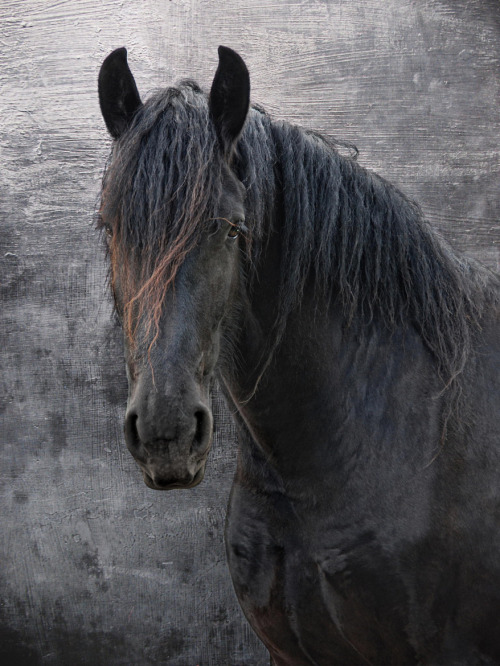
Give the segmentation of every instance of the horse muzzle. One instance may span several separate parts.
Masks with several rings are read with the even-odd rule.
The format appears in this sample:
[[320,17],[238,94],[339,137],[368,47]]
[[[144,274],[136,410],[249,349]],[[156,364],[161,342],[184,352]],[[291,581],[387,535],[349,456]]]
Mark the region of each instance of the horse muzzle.
[[150,409],[141,409],[137,403],[130,405],[125,418],[124,433],[127,447],[142,470],[145,483],[149,488],[157,490],[184,489],[193,488],[204,479],[206,460],[212,443],[213,419],[210,409],[199,402],[191,409],[185,404],[169,409],[168,401],[163,403],[160,409],[151,411],[153,401],[147,400],[142,403]]

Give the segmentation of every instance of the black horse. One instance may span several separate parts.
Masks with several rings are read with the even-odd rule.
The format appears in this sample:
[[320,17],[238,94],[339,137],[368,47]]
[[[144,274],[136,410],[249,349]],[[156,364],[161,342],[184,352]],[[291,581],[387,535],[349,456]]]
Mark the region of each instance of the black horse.
[[209,396],[214,377],[219,381],[239,428],[239,457],[227,518],[226,541],[230,571],[243,611],[277,665],[394,664],[500,664],[500,277],[450,250],[427,225],[417,205],[384,180],[358,166],[354,155],[315,133],[270,118],[261,108],[249,107],[249,74],[236,52],[220,46],[218,68],[208,97],[190,80],[141,101],[122,47],[108,56],[99,75],[99,97],[104,120],[115,142],[103,182],[100,222],[107,235],[114,300],[124,328],[129,394],[125,425],[125,440],[151,489],[191,488],[202,480],[213,432]]

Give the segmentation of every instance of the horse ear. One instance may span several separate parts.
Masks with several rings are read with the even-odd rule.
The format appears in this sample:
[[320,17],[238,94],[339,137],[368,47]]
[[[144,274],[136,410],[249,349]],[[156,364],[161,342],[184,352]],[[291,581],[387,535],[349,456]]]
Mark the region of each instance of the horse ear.
[[118,139],[128,127],[135,113],[142,105],[135,81],[127,63],[127,50],[123,47],[115,50],[107,56],[101,67],[98,79],[98,89],[100,106],[102,114],[109,132],[113,138]]
[[218,46],[219,64],[212,85],[209,98],[209,108],[224,152],[229,153],[241,132],[249,109],[250,91],[250,82],[248,70],[242,58],[234,51],[228,47]]

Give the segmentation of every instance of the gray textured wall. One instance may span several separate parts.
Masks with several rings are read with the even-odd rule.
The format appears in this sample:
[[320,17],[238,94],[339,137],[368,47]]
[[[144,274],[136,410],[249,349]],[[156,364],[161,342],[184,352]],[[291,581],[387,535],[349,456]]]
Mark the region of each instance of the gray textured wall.
[[11,666],[38,664],[87,665],[260,666],[269,663],[265,652],[245,624],[234,597],[226,568],[222,538],[225,508],[234,464],[233,433],[223,406],[215,404],[218,431],[205,482],[194,490],[158,494],[146,488],[122,441],[121,431],[126,392],[119,333],[113,326],[103,257],[92,224],[100,176],[110,145],[97,107],[96,78],[102,58],[116,46],[126,45],[141,93],[189,75],[208,88],[217,63],[216,48],[220,42],[242,52],[252,75],[253,99],[278,116],[354,141],[361,150],[360,161],[388,178],[421,203],[428,217],[454,244],[493,267],[500,268],[499,189],[499,86],[500,3],[496,0],[276,0],[266,2],[190,0],[0,0],[0,245],[2,314],[1,325],[1,418],[0,663]]

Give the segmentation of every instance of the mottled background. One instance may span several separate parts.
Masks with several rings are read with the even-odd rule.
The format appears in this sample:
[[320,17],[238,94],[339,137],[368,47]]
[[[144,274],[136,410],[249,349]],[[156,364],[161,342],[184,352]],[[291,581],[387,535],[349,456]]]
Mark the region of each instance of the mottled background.
[[273,114],[357,143],[362,164],[373,168],[419,201],[428,217],[456,247],[500,269],[499,186],[500,3],[496,0],[159,0],[0,0],[0,109],[1,417],[0,664],[8,666],[43,664],[80,665],[266,666],[267,654],[248,628],[236,602],[226,567],[222,537],[225,509],[235,458],[233,430],[226,409],[216,400],[217,435],[205,482],[195,490],[158,493],[147,489],[121,439],[126,390],[120,336],[113,323],[104,260],[93,223],[101,173],[110,145],[97,105],[96,80],[100,63],[110,50],[126,44],[141,94],[189,75],[208,88],[217,64],[217,46],[221,43],[239,50],[251,70],[253,98]]

